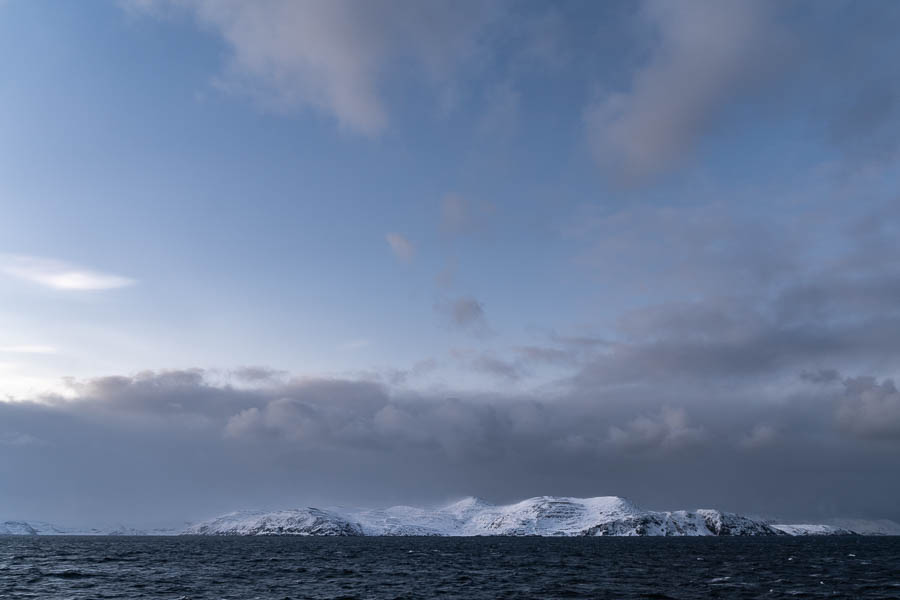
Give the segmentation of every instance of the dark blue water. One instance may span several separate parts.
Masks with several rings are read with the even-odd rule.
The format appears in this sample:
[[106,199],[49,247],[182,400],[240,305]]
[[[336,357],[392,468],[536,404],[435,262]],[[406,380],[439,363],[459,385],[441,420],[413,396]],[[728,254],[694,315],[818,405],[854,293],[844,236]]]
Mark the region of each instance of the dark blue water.
[[431,538],[294,538],[0,537],[0,598],[81,599],[122,598],[187,599],[472,598],[900,598],[900,538]]

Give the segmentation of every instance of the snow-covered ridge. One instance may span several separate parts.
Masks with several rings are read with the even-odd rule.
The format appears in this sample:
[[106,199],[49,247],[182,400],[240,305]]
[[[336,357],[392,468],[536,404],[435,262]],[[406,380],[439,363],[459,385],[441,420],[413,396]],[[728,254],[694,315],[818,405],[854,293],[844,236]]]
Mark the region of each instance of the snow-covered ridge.
[[878,520],[856,519],[848,519],[832,519],[827,522],[831,525],[840,528],[850,530],[860,535],[871,535],[900,536],[900,523],[885,519]]
[[190,535],[257,535],[442,536],[746,536],[853,534],[847,530],[821,525],[773,525],[764,521],[711,509],[668,511],[646,511],[619,497],[578,498],[542,496],[507,505],[494,505],[477,498],[469,498],[434,509],[399,506],[386,509],[306,508],[268,512],[252,511],[234,512],[190,527],[183,532]]
[[183,533],[195,535],[291,535],[332,536],[356,536],[364,534],[359,524],[351,522],[333,512],[312,508],[304,508],[271,512],[255,511],[240,511],[226,514],[211,520],[190,527]]
[[0,521],[0,535],[70,535],[85,536],[132,535],[176,535],[178,531],[166,530],[144,530],[121,526],[110,528],[88,528],[84,529],[65,527],[41,521],[32,521],[10,520],[8,521]]
[[795,536],[800,535],[830,536],[839,535],[857,535],[857,533],[851,530],[830,525],[822,524],[795,524],[791,525],[785,524],[774,524],[771,526],[787,534]]
[[182,531],[164,530],[139,530],[121,526],[114,528],[74,529],[36,521],[0,521],[0,535],[221,535],[249,536],[258,535],[343,536],[681,536],[872,535],[898,535],[900,526],[892,521],[834,521],[830,524],[779,524],[712,509],[665,511],[643,510],[625,499],[615,496],[587,498],[541,496],[506,505],[497,505],[472,497],[432,509],[398,506],[385,509],[369,509],[338,507],[322,509],[312,507],[274,511],[242,511],[230,513],[190,526]]
[[0,535],[55,535],[64,534],[64,529],[48,523],[40,522],[14,521],[4,521],[0,523]]

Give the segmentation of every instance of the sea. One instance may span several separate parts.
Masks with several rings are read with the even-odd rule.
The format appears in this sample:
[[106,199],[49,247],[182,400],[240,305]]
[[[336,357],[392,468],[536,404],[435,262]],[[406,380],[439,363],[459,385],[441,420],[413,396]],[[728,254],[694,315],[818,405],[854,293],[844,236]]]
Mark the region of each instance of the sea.
[[701,598],[900,598],[900,537],[709,538],[590,538],[244,537],[46,537],[0,536],[0,599],[242,599],[289,600],[302,599],[535,598],[539,599],[608,598],[696,599]]

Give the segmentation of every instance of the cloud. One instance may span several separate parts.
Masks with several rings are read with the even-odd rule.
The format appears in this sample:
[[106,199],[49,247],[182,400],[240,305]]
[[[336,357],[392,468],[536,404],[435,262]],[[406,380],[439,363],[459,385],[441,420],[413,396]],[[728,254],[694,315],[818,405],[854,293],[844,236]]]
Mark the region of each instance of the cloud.
[[469,234],[484,228],[495,209],[491,203],[475,201],[457,194],[451,193],[444,196],[441,201],[441,227],[445,232],[456,235]]
[[387,391],[376,383],[335,380],[307,380],[282,391],[284,395],[264,402],[259,406],[251,406],[228,418],[224,432],[231,437],[277,437],[292,440],[315,441],[321,444],[362,443],[373,436],[371,422],[375,414],[388,403]]
[[727,103],[740,97],[771,75],[776,64],[783,61],[783,36],[772,19],[770,3],[733,0],[715,2],[696,0],[674,3],[661,1],[645,1],[639,13],[644,25],[652,30],[656,43],[646,64],[634,72],[628,90],[619,92],[603,91],[585,113],[588,135],[597,160],[615,174],[627,180],[639,180],[665,171],[683,159],[696,144]]
[[283,378],[288,374],[284,371],[261,366],[245,366],[229,370],[229,374],[241,381],[252,383],[258,383],[278,380]]
[[[754,426],[727,433],[735,447],[746,450],[786,444],[799,437],[827,439],[836,445],[835,434],[845,435],[861,446],[854,451],[863,452],[870,441],[889,445],[900,439],[900,398],[892,379],[900,369],[900,272],[890,258],[899,251],[895,231],[900,218],[895,210],[874,207],[869,216],[848,220],[840,212],[817,221],[824,237],[805,237],[790,254],[792,263],[779,265],[770,253],[772,248],[792,248],[782,241],[793,236],[794,225],[773,226],[753,234],[765,243],[744,238],[738,219],[721,228],[713,207],[703,228],[693,229],[695,209],[668,211],[670,227],[685,239],[668,247],[674,259],[647,249],[655,244],[655,213],[639,210],[627,217],[609,217],[597,231],[603,239],[603,253],[618,262],[619,271],[608,271],[605,255],[599,264],[606,281],[620,273],[626,276],[636,257],[661,265],[662,274],[653,281],[651,300],[619,313],[601,344],[587,347],[570,383],[576,389],[634,396],[641,402],[652,396],[667,406],[684,406],[692,416],[723,403],[733,407],[735,393],[756,408],[741,417]],[[630,426],[615,425],[611,437],[625,444],[665,438],[665,417],[635,419]],[[708,442],[724,432],[703,425]],[[811,216],[802,214],[786,220],[793,223],[807,222]],[[615,232],[610,224],[633,224]],[[683,287],[683,278],[692,278],[690,287]],[[827,256],[815,253],[828,247]]]
[[609,431],[609,441],[616,446],[631,450],[675,450],[697,444],[704,440],[705,434],[702,428],[689,426],[686,411],[682,408],[675,408],[663,407],[656,415],[643,415],[636,417],[624,426],[610,426]]
[[832,368],[828,369],[820,369],[812,371],[803,370],[800,374],[800,378],[805,381],[820,384],[826,384],[840,381],[840,373],[835,369]]
[[534,363],[541,363],[555,365],[572,365],[577,360],[576,355],[573,351],[569,350],[546,346],[522,346],[514,349],[515,353],[525,362]]
[[641,57],[641,62],[630,67],[623,83],[615,83],[614,75],[599,83],[593,100],[583,112],[587,138],[597,162],[612,176],[627,184],[647,181],[684,163],[720,126],[728,126],[730,136],[751,115],[754,131],[773,123],[778,130],[769,133],[772,141],[784,134],[785,123],[801,123],[813,133],[814,143],[829,142],[841,153],[838,170],[845,172],[890,168],[900,154],[899,67],[880,58],[896,51],[895,26],[900,9],[890,4],[865,4],[850,12],[842,4],[816,3],[796,12],[790,4],[762,0],[757,2],[693,0],[674,3],[663,0],[646,0],[640,6],[635,21],[626,27],[636,33],[622,54]]
[[[874,361],[896,363],[900,356],[900,347],[892,338],[900,329],[900,318],[894,315],[860,314],[858,318],[846,321],[835,320],[836,314],[821,322],[810,321],[799,323],[772,317],[761,308],[744,322],[739,315],[751,307],[738,305],[732,316],[722,312],[723,306],[717,299],[706,299],[686,307],[676,303],[657,305],[653,311],[663,316],[672,324],[658,327],[651,336],[645,337],[623,330],[619,340],[587,361],[578,377],[596,384],[615,384],[656,380],[721,380],[775,376],[790,371],[809,371],[823,362],[861,362]],[[678,326],[681,321],[696,318],[698,314],[706,314],[710,327],[689,331]],[[730,326],[716,331],[711,326],[725,314]],[[805,377],[825,381],[824,376],[812,375]]]
[[436,309],[447,317],[452,325],[462,330],[478,335],[487,335],[490,331],[482,303],[473,297],[464,296],[447,302],[436,305]]
[[580,349],[568,347],[540,346],[515,346],[504,352],[496,353],[456,350],[452,353],[464,366],[476,372],[486,374],[504,382],[518,382],[541,374],[541,369],[549,367],[554,369],[556,373],[570,373],[581,364],[584,356]]
[[410,262],[413,258],[415,254],[415,247],[412,242],[403,236],[397,233],[388,233],[385,238],[395,256],[399,259],[406,262]]
[[838,424],[847,431],[861,438],[870,439],[883,439],[900,440],[900,393],[891,379],[887,379],[879,383],[876,378],[867,376],[848,378],[844,381],[845,393],[839,405],[836,415]]
[[136,283],[135,280],[117,275],[109,274],[79,267],[55,260],[19,255],[1,255],[0,260],[0,272],[7,275],[57,290],[76,291],[106,290],[130,286]]
[[801,225],[785,215],[779,220],[753,218],[743,215],[732,206],[721,202],[700,202],[683,206],[640,204],[611,211],[589,209],[578,212],[564,234],[581,248],[577,262],[602,277],[617,284],[613,291],[621,290],[631,294],[645,294],[650,289],[664,288],[668,293],[693,297],[717,293],[726,287],[735,295],[752,292],[794,275],[803,267],[803,249],[813,242],[799,233],[790,236],[786,230],[789,225]]
[[[138,524],[144,519],[202,518],[244,506],[287,507],[300,503],[373,503],[433,501],[468,492],[504,500],[544,493],[583,495],[622,494],[652,506],[714,505],[736,510],[807,511],[822,495],[815,483],[826,477],[834,483],[829,499],[835,511],[896,517],[895,448],[861,447],[857,434],[892,443],[874,424],[889,414],[896,391],[888,384],[862,381],[865,415],[848,418],[845,429],[835,429],[827,397],[783,394],[776,403],[739,390],[675,386],[642,388],[569,387],[541,392],[457,393],[447,390],[403,391],[366,379],[286,378],[237,388],[217,379],[217,373],[193,369],[70,381],[70,394],[0,404],[1,442],[9,451],[0,453],[0,470],[17,483],[4,497],[6,510],[48,519],[116,519]],[[746,451],[773,441],[767,423],[777,423],[779,454]],[[834,402],[856,408],[860,397],[855,388]],[[782,455],[792,455],[793,469],[782,476]],[[853,466],[864,465],[871,477],[860,481]],[[748,423],[763,424],[748,431]]]
[[764,424],[759,424],[755,426],[739,440],[739,445],[743,448],[750,450],[764,447],[772,445],[778,439],[778,432],[774,427]]
[[483,354],[472,359],[470,362],[471,367],[477,371],[511,382],[518,381],[522,376],[520,367],[513,362],[504,360],[494,356]]
[[432,358],[425,358],[417,361],[408,368],[402,369],[390,368],[382,369],[373,376],[376,381],[384,381],[392,385],[399,386],[433,372],[439,367],[439,362]]
[[[889,258],[900,251],[895,231],[900,219],[896,211],[874,207],[877,225],[866,219],[847,220],[841,211],[824,210],[822,204],[764,223],[724,212],[719,204],[677,208],[636,208],[585,219],[575,238],[587,247],[580,260],[586,274],[608,283],[603,296],[609,304],[623,307],[610,315],[600,343],[585,348],[577,378],[581,385],[609,385],[727,381],[734,385],[755,385],[754,380],[796,381],[798,372],[805,379],[827,380],[830,374],[819,372],[825,367],[845,372],[894,374],[900,366],[900,346],[895,339],[900,327],[900,272]],[[817,219],[815,228],[805,226]]]
[[475,2],[447,3],[409,0],[391,0],[376,3],[335,0],[327,2],[298,2],[290,0],[273,0],[261,3],[249,2],[194,0],[179,2],[141,0],[134,7],[152,14],[170,4],[186,9],[205,27],[219,34],[231,50],[231,60],[220,82],[224,88],[248,94],[268,108],[286,110],[308,107],[334,116],[343,128],[367,135],[376,135],[387,127],[390,118],[380,89],[391,70],[413,67],[425,81],[442,91],[452,86],[457,70],[480,52],[479,33],[499,15],[499,6]]
[[450,314],[455,323],[463,327],[474,325],[484,321],[484,310],[482,304],[473,298],[465,297],[452,301]]

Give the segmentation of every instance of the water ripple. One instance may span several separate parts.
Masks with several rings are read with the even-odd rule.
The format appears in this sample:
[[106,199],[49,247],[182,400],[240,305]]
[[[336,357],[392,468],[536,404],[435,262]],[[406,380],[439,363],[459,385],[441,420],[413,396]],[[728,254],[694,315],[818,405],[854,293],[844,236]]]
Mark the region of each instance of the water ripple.
[[676,598],[897,598],[900,590],[900,538],[568,538],[298,538],[0,537],[0,598],[63,600],[158,598],[168,600],[224,600],[411,599],[440,597],[449,599]]

